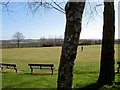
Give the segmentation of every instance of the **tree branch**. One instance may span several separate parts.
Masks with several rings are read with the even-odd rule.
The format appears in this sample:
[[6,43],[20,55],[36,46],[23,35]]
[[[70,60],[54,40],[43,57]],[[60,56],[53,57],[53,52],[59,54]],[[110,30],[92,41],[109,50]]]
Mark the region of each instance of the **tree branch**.
[[52,0],[53,3],[62,10],[65,11],[62,7]]
[[95,11],[97,14],[97,7],[103,6],[105,4],[96,4],[98,5],[94,5],[96,6],[92,9],[90,14],[93,14]]
[[[31,11],[32,11],[32,13],[35,13],[40,7],[44,7],[44,8],[53,8],[53,9],[56,9],[58,11],[65,14],[65,10],[59,5],[55,2],[53,0],[51,0],[52,2],[45,2],[44,0],[43,1],[41,0],[40,2],[28,2],[28,5]],[[56,5],[55,7],[54,5]],[[54,3],[54,5],[53,4]],[[57,6],[57,7],[56,7]]]
[[65,14],[66,13],[62,10],[57,8],[50,3],[49,4],[50,6],[55,9]]
[[10,0],[6,1],[8,2],[2,3],[0,4],[7,6],[9,4]]
[[0,4],[2,4],[2,6],[6,8],[6,11],[12,12],[14,11],[10,10],[8,6],[10,2],[10,0],[8,0],[8,1],[3,3],[2,1]]
[[91,18],[93,17],[94,19],[94,14],[96,13],[97,14],[98,13],[97,8],[104,5],[105,4],[99,3],[101,4],[95,4],[95,6],[91,6],[91,4],[89,0],[88,4],[90,8],[89,11],[90,9],[89,13],[90,12],[88,16],[88,20],[86,24],[88,25],[88,23],[89,23]]

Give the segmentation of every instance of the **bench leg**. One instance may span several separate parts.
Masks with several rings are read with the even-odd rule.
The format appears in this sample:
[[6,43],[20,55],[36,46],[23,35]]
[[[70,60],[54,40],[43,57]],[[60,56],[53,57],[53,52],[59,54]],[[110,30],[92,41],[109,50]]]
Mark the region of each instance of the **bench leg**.
[[52,71],[52,76],[53,74],[53,69],[51,69]]
[[16,73],[17,73],[17,69],[15,68]]
[[119,68],[118,66],[117,73],[119,73]]
[[33,69],[31,67],[31,75],[33,73]]
[[1,70],[3,70],[3,67],[1,67]]
[[1,67],[1,73],[3,71],[3,67]]

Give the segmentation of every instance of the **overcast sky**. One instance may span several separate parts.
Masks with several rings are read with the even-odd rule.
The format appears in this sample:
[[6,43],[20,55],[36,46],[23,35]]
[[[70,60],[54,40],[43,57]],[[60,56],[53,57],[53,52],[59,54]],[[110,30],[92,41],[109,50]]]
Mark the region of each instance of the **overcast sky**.
[[[53,9],[48,9],[40,8],[40,10],[34,15],[32,15],[27,6],[26,2],[20,2],[22,3],[15,2],[13,2],[9,4],[9,8],[10,10],[9,12],[2,8],[2,12],[0,12],[0,18],[1,22],[0,23],[2,27],[0,27],[0,39],[12,39],[12,37],[14,33],[19,31],[20,32],[24,35],[26,39],[40,39],[41,37],[52,38],[59,38],[64,37],[65,26],[66,22],[65,14],[62,13]],[[98,8],[97,9],[98,12],[97,13],[95,12],[93,16],[90,16],[90,7],[91,7],[95,5],[96,4],[100,4],[97,2],[95,3],[91,3],[91,6],[87,3],[86,6],[86,8],[84,12],[83,19],[82,27],[82,31],[80,35],[80,38],[83,39],[102,39],[103,17],[103,6],[101,6]],[[115,36],[116,40],[118,38],[118,14],[119,16],[120,18],[120,12],[118,13],[118,2],[115,3],[116,17],[115,15],[116,20],[115,25],[116,25]],[[88,20],[90,22],[87,24]],[[65,6],[63,5],[62,5],[63,7]],[[120,9],[120,4],[119,7]]]

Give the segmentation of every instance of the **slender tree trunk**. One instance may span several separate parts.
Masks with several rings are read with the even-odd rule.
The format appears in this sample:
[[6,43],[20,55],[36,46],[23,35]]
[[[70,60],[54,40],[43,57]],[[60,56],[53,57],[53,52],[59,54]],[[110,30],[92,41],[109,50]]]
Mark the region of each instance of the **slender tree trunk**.
[[99,85],[103,85],[112,84],[114,80],[115,76],[114,75],[114,43],[115,27],[115,15],[114,6],[114,2],[104,2],[104,18],[103,33],[102,46],[101,57],[100,74],[98,79],[98,83]]
[[17,41],[17,46],[19,49],[19,45],[20,41]]
[[70,90],[72,89],[72,83],[73,75],[73,71],[74,61],[76,57],[78,44],[80,32],[81,32],[81,28],[82,16],[84,9],[85,5],[85,1],[83,2],[67,2],[65,9],[66,13],[66,25],[65,34],[64,43],[62,47],[62,49],[60,61],[58,75],[57,89]]

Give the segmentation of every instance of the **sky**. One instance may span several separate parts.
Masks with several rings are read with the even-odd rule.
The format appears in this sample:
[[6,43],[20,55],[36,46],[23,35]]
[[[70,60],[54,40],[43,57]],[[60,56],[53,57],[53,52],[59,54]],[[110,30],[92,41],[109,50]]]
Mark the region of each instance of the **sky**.
[[[65,27],[66,23],[66,19],[65,14],[62,13],[54,9],[49,9],[41,8],[33,15],[30,10],[29,10],[27,5],[26,2],[13,2],[9,4],[9,12],[5,10],[6,9],[2,7],[2,9],[0,12],[0,26],[1,24],[0,31],[0,40],[7,40],[12,39],[12,37],[15,33],[16,32],[22,32],[25,37],[25,39],[39,39],[44,37],[47,38],[64,38]],[[97,9],[98,12],[93,14],[93,16],[90,16],[90,7],[94,7],[95,4],[98,3],[98,2],[95,3],[91,3],[91,5],[87,4],[86,3],[87,8],[86,6],[83,16],[82,25],[82,30],[80,35],[80,39],[102,39],[103,17],[103,6],[101,6],[98,8]],[[118,36],[118,15],[120,18],[120,12],[118,12],[118,9],[120,6],[118,7],[118,2],[116,2],[115,5],[116,14],[115,19],[116,17],[115,28],[115,37],[117,40]],[[63,7],[65,6],[63,5],[62,5]]]

